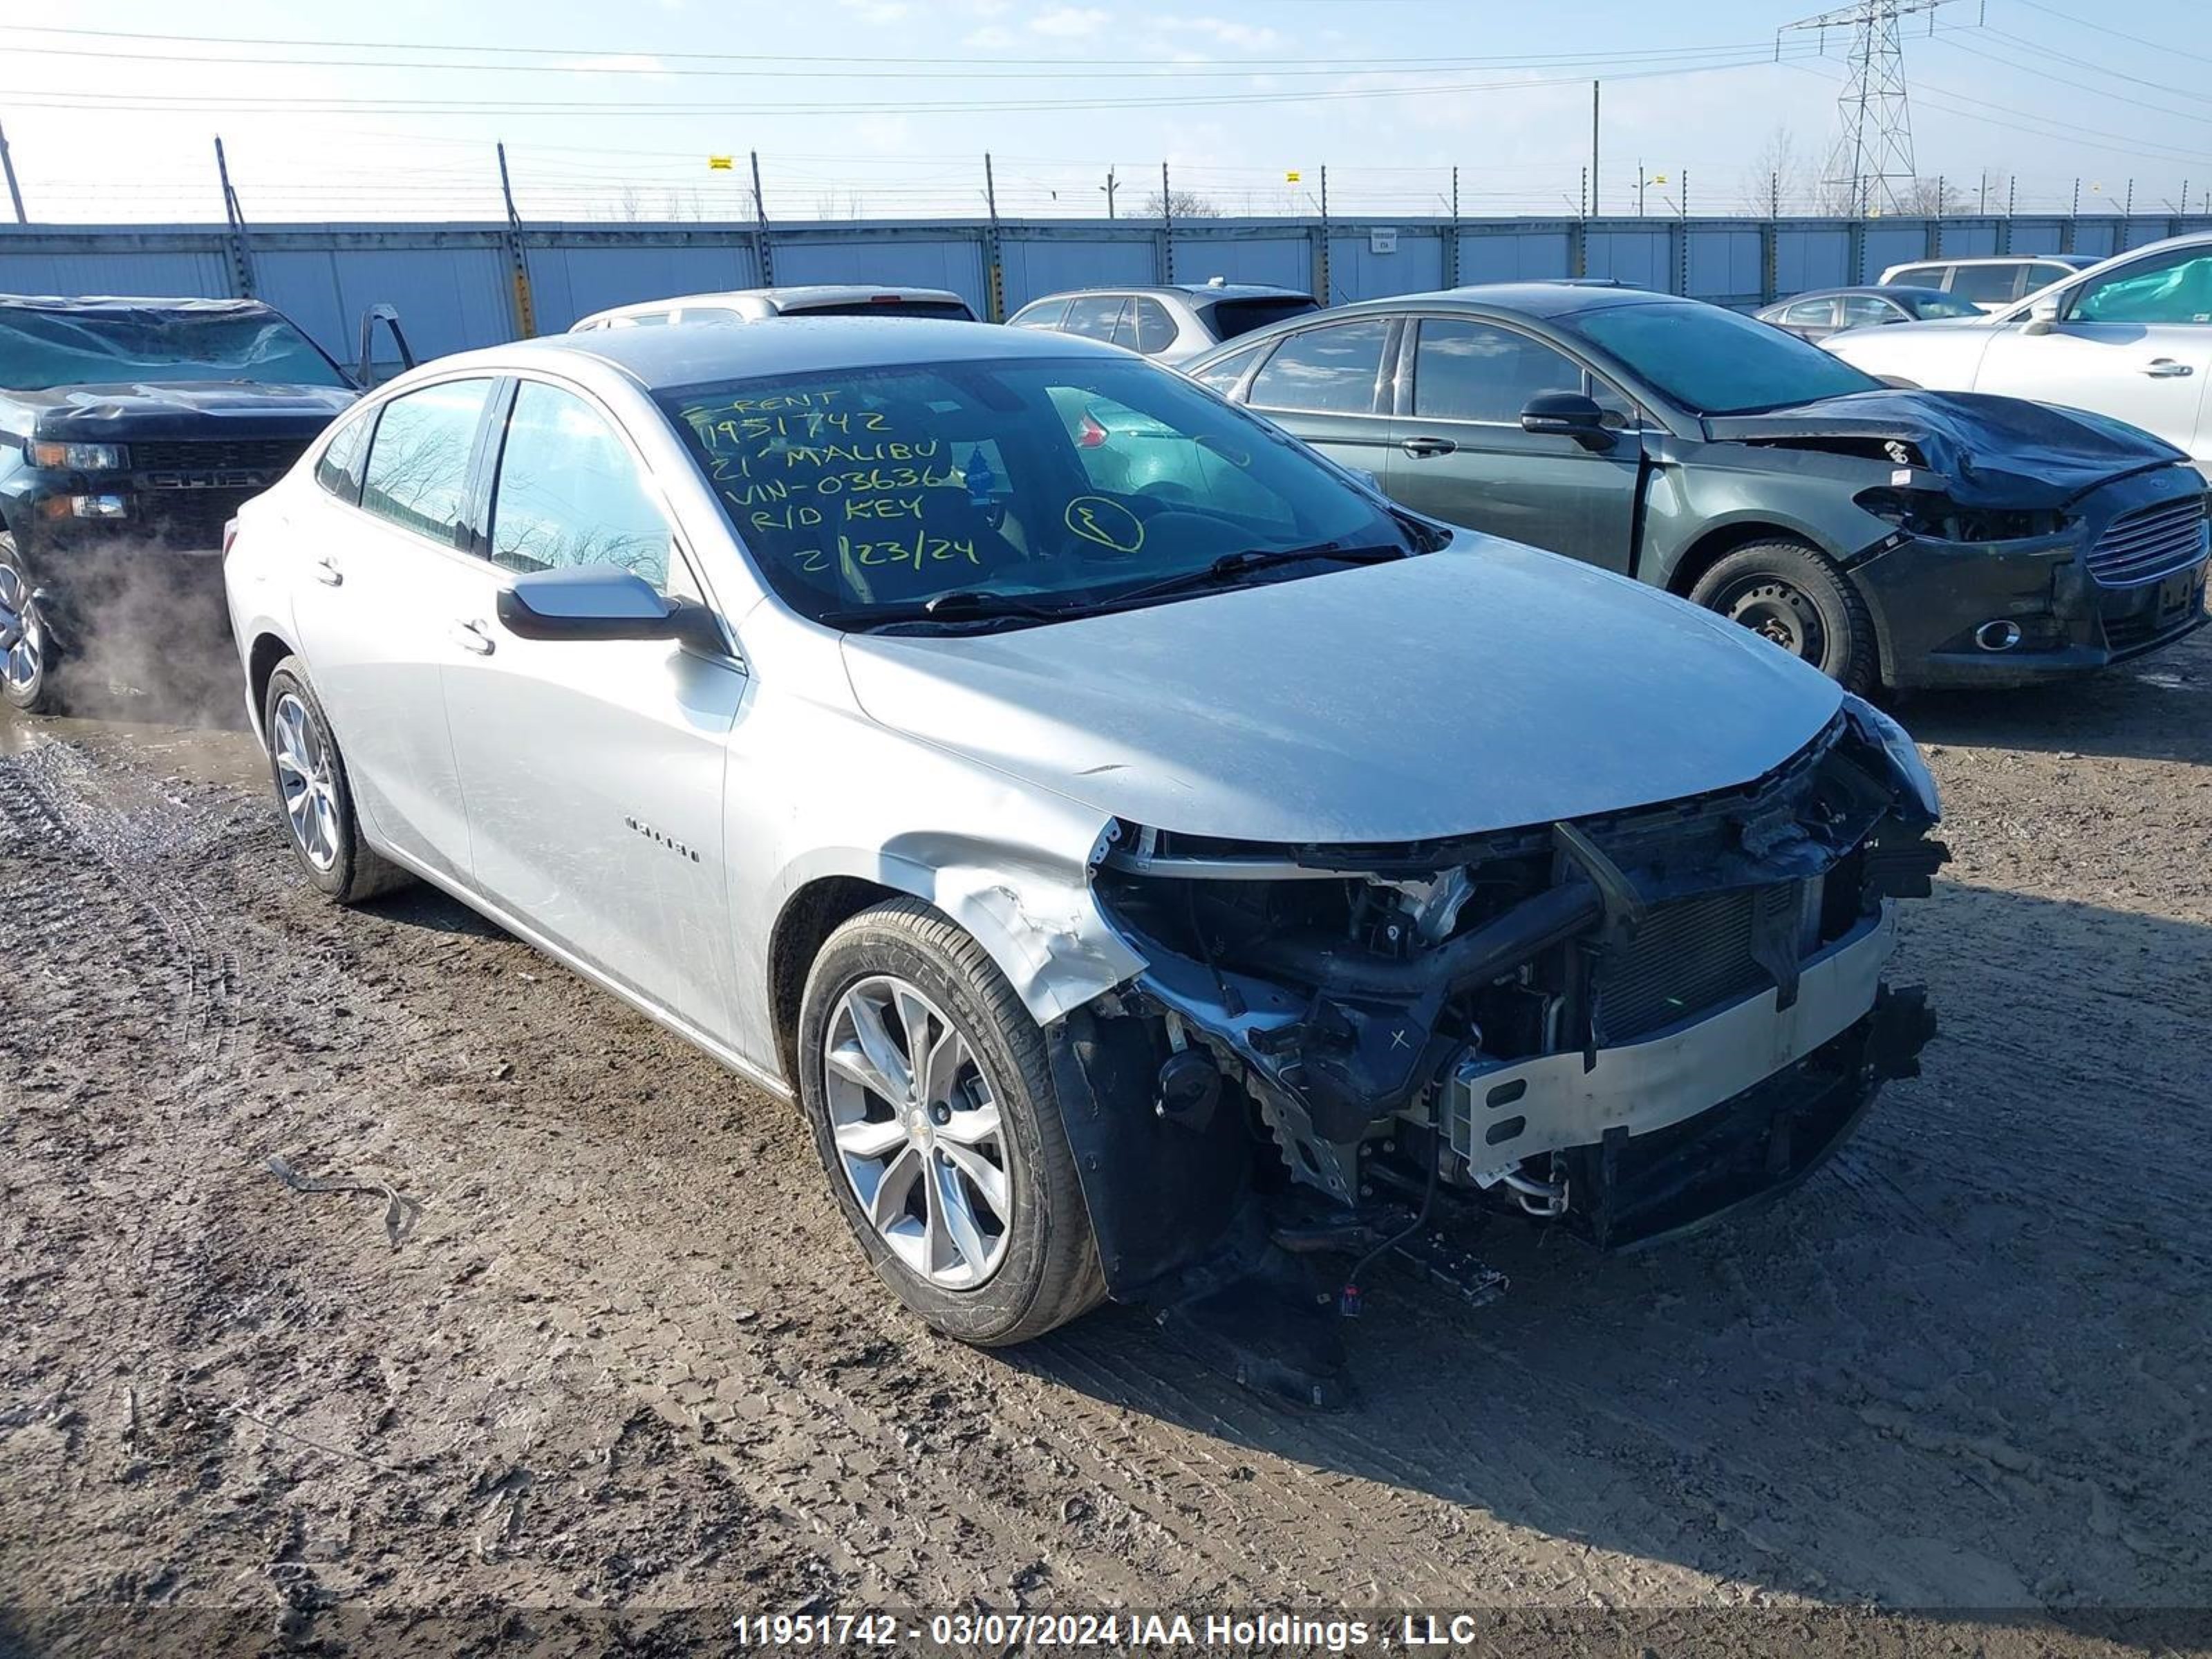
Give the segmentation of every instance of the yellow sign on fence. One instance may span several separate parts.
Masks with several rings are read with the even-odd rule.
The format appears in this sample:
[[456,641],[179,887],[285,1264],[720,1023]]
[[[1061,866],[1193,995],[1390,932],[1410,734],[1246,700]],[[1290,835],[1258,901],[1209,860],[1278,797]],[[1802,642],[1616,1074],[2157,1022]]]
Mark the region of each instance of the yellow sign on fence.
[[708,165],[710,170],[733,170],[734,157],[727,155],[710,155],[708,159]]

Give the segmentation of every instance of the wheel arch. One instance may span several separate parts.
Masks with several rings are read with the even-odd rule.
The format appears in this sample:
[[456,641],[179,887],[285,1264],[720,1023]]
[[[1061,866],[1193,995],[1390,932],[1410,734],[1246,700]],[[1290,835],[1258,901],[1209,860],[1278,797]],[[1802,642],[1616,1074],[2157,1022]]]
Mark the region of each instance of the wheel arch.
[[289,642],[272,629],[264,629],[256,635],[246,657],[249,714],[256,735],[266,746],[264,712],[269,684],[277,665],[288,657],[297,654]]
[[831,933],[852,917],[877,904],[908,895],[899,889],[858,876],[828,875],[809,881],[791,894],[778,914],[771,931],[767,961],[769,1010],[780,1073],[795,1092],[799,1085],[798,1038],[805,988],[812,965]]
[[1737,550],[1762,541],[1778,540],[1799,543],[1841,564],[1836,551],[1808,529],[1778,516],[1746,517],[1708,526],[1682,549],[1666,574],[1664,585],[1668,592],[1686,598],[1698,581],[1719,561]]

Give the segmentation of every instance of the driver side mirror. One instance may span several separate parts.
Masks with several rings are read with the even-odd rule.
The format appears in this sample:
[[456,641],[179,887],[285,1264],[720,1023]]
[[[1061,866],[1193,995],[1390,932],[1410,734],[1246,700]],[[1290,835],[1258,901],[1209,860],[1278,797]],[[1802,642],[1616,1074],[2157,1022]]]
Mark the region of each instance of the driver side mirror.
[[495,611],[501,625],[520,638],[550,641],[665,640],[721,656],[729,650],[710,611],[694,602],[666,598],[635,573],[605,564],[526,573],[499,594]]
[[2060,301],[2055,296],[2037,299],[2032,304],[2022,331],[2026,335],[2043,335],[2051,332],[2059,319]]
[[1522,430],[1531,434],[1568,436],[1586,450],[1602,452],[1613,447],[1617,435],[1603,424],[1603,412],[1595,400],[1580,392],[1551,392],[1536,395],[1525,406],[1519,419]]

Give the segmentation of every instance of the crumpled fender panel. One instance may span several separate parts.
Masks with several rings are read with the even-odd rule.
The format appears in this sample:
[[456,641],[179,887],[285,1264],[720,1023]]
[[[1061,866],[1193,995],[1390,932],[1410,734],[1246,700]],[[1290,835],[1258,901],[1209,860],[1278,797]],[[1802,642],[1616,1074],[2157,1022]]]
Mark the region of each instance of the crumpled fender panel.
[[1917,451],[1920,465],[1943,477],[1950,499],[1965,507],[2059,507],[2100,484],[2128,473],[2188,459],[2182,451],[2134,427],[2099,415],[1996,395],[1899,389],[1862,392],[1763,414],[1709,416],[1705,427],[1711,441],[1787,445],[1824,439],[1900,441]]

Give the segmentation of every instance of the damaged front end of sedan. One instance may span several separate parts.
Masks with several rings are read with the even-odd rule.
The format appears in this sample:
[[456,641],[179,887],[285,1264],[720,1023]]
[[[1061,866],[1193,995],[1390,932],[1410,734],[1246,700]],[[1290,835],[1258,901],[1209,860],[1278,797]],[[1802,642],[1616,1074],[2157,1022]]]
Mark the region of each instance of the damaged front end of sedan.
[[1120,824],[1103,843],[1092,882],[1099,908],[1147,965],[1134,979],[1060,1021],[1054,1032],[1055,1079],[1112,1290],[1158,1308],[1249,1381],[1308,1404],[1330,1404],[1344,1389],[1336,1314],[1358,1311],[1357,1271],[1329,1279],[1308,1263],[1400,1251],[1424,1274],[1481,1301],[1503,1283],[1451,1240],[1484,1211],[1535,1218],[1613,1250],[1678,1234],[1801,1181],[1848,1134],[1884,1079],[1911,1075],[1934,1024],[1919,989],[1885,983],[1898,898],[1925,896],[1948,851],[1929,836],[1940,811],[1932,781],[1905,734],[1872,707],[1850,699],[1819,736],[1776,769],[1740,787],[1615,813],[1420,844],[1255,846]]

